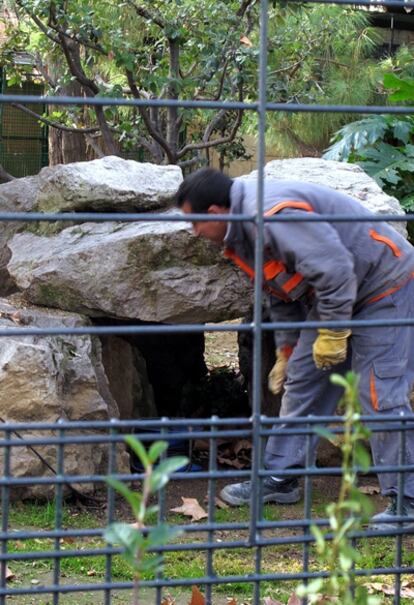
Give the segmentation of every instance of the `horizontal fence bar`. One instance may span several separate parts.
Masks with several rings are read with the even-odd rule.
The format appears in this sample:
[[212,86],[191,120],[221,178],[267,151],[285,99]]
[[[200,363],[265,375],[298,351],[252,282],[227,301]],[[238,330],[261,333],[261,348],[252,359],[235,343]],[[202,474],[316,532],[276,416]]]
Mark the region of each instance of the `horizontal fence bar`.
[[[253,331],[254,323],[241,324],[194,324],[158,325],[131,325],[68,327],[63,326],[55,327],[25,327],[20,328],[10,327],[0,329],[0,337],[19,336],[97,335],[103,335],[154,334],[189,333],[212,332],[246,332]],[[414,318],[401,318],[396,319],[354,320],[319,320],[291,322],[269,322],[261,324],[264,331],[280,331],[317,329],[322,327],[331,328],[381,327],[388,326],[414,326]]]
[[[258,111],[260,103],[248,103],[233,101],[212,101],[196,100],[198,101],[163,99],[135,99],[100,97],[101,96],[87,97],[21,95],[8,95],[0,94],[0,104],[15,103],[50,105],[94,106],[165,107],[208,109],[214,110],[218,109]],[[319,113],[347,113],[370,114],[395,114],[410,115],[414,113],[414,106],[339,105],[286,103],[277,103],[267,102],[265,106],[265,111]]]
[[[256,581],[289,581],[319,578],[326,578],[330,575],[326,570],[317,572],[271,573],[219,576],[208,576],[179,579],[140,580],[140,588],[148,588],[163,587],[168,588],[208,584],[212,585],[227,584],[247,584]],[[82,592],[101,591],[109,589],[114,590],[130,590],[134,587],[132,582],[103,582],[98,584],[58,585],[9,589],[0,589],[0,595],[16,596],[26,594],[50,594],[58,592],[64,594],[74,592]],[[413,574],[414,566],[396,566],[392,567],[361,569],[355,569],[355,577],[362,577],[401,574],[399,575]]]
[[[230,429],[216,432],[198,430],[200,426],[210,427],[215,426],[221,427],[237,425],[242,426],[251,425],[251,417],[235,417],[233,418],[189,418],[150,420],[146,419],[122,420],[114,418],[109,420],[85,421],[30,422],[0,422],[0,431],[53,431],[62,429],[66,431],[81,430],[124,430],[137,428],[144,429],[157,429],[173,427],[177,427],[177,431],[163,434],[162,438],[167,440],[178,436],[183,438],[192,439],[194,435],[212,438],[229,435],[230,431],[238,435],[243,434]],[[402,424],[397,430],[403,430],[402,423],[414,422],[414,413],[409,415],[397,415],[389,413],[378,415],[355,414],[363,422],[368,422],[373,424],[389,422]],[[345,422],[345,417],[338,415],[323,415],[313,416],[295,417],[289,418],[289,425],[315,425],[335,423],[340,424]],[[285,425],[287,420],[279,416],[269,416],[261,415],[260,420],[262,425]],[[153,436],[144,432],[139,434],[138,438],[144,441],[152,440]],[[110,442],[122,439],[120,435],[107,435],[104,440]],[[195,427],[198,431],[178,430],[183,426],[190,428]],[[0,445],[4,445],[9,440],[1,440]],[[58,441],[65,438],[57,437]]]
[[[208,222],[212,220],[210,214],[187,214],[165,210],[160,213],[84,212],[45,213],[39,212],[0,212],[0,222],[94,222],[98,223],[103,222],[161,222]],[[351,215],[347,214],[328,214],[304,213],[302,214],[279,214],[262,218],[267,223],[280,222],[284,223],[309,222],[328,222],[333,223],[352,222],[395,222],[402,223],[414,221],[414,213],[372,214]],[[218,214],[214,216],[214,222],[228,222],[233,223],[256,222],[256,216],[247,214]]]

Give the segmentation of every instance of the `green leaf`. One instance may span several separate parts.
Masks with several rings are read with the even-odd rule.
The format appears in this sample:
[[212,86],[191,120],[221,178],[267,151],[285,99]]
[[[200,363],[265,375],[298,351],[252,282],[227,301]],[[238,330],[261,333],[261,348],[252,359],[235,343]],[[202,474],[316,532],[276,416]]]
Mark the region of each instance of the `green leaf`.
[[148,452],[148,457],[151,463],[154,464],[158,459],[168,448],[168,442],[164,441],[155,441],[151,446]]
[[144,469],[147,470],[150,465],[150,461],[146,450],[140,441],[133,436],[129,435],[124,438],[124,439],[127,444],[133,451],[137,456],[141,462]]
[[135,528],[128,524],[122,523],[114,523],[107,527],[104,533],[104,538],[109,544],[118,545],[130,551],[140,546],[144,542],[144,538],[141,532],[140,532]]
[[364,472],[368,471],[371,465],[371,458],[366,448],[360,443],[355,443],[354,448],[354,460],[357,465],[359,465]]
[[339,374],[333,373],[330,377],[330,382],[335,385],[343,387],[346,390],[349,386],[347,381],[344,377]]
[[138,517],[142,503],[142,498],[141,494],[134,492],[128,488],[125,484],[118,480],[112,477],[107,477],[106,482],[119,493],[125,498],[130,505],[135,517]]
[[155,548],[159,546],[162,546],[170,542],[181,534],[183,533],[179,528],[165,524],[160,524],[151,529],[147,537],[147,543],[150,548]]
[[336,436],[333,432],[323,427],[318,426],[314,426],[314,433],[332,442],[334,439],[335,441]]
[[168,483],[170,476],[173,472],[186,465],[190,460],[186,457],[171,457],[173,458],[168,458],[162,461],[158,466],[152,473],[150,479],[150,487],[151,493],[158,491]]
[[312,525],[310,529],[316,541],[316,545],[319,552],[322,553],[325,549],[326,544],[325,539],[319,527]]
[[166,474],[169,476],[174,472],[183,467],[187,465],[189,461],[189,458],[184,456],[176,456],[162,460],[156,469],[156,472],[160,474]]
[[394,101],[407,101],[414,102],[414,79],[406,77],[407,78],[401,78],[392,73],[384,74],[384,87],[388,89],[393,89],[397,91],[389,96],[389,100]]

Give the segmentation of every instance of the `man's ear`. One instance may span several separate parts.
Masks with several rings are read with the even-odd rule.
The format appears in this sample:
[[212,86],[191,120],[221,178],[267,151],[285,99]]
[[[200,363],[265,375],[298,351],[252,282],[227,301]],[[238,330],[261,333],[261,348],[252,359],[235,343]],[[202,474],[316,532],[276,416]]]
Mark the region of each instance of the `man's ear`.
[[229,212],[229,209],[223,206],[215,205],[217,204],[213,204],[208,208],[207,213],[210,214],[225,214]]

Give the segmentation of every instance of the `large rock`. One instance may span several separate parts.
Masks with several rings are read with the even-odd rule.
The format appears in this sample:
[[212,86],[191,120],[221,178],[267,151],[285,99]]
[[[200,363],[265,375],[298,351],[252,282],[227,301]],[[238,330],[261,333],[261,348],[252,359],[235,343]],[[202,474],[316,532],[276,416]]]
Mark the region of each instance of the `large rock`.
[[219,252],[212,244],[194,237],[188,223],[179,222],[140,223],[86,223],[65,229],[58,234],[49,237],[26,233],[17,234],[9,244],[12,254],[8,269],[27,299],[33,303],[82,313],[92,316],[106,316],[150,322],[181,323],[217,322],[242,316],[248,309],[250,301],[250,284],[240,276],[239,270],[222,258]]
[[[0,422],[43,422],[54,423],[60,420],[105,420],[119,416],[118,407],[111,393],[102,362],[100,342],[95,336],[12,336],[0,339]],[[23,306],[15,295],[10,300],[0,299],[0,328],[22,326],[53,327],[77,327],[89,325],[89,320],[78,315]],[[88,444],[76,445],[66,444],[64,462],[65,473],[77,475],[107,473],[108,444]],[[26,447],[13,447],[11,459],[11,474],[15,477],[50,475],[50,471],[34,452]],[[14,497],[46,497],[53,495],[53,486],[29,486],[13,492]],[[56,468],[56,446],[37,446],[36,450],[52,467]],[[84,493],[90,493],[94,486],[80,483],[77,488]],[[39,433],[32,431],[22,433],[22,438],[39,437]],[[119,465],[125,470],[127,461],[124,453],[119,456]],[[71,434],[88,434],[80,431]],[[47,436],[46,432],[41,432],[42,437]]]
[[[265,165],[265,177],[274,180],[295,180],[309,182],[327,186],[351,196],[358,200],[367,208],[376,214],[404,215],[404,211],[397,199],[383,192],[376,182],[355,164],[316,158],[293,158],[295,159],[274,160]],[[392,221],[392,226],[407,238],[405,223]],[[242,178],[257,178],[257,170],[252,172]]]
[[[23,177],[4,184],[0,185],[0,212],[26,212],[31,210],[35,202],[38,186],[38,182],[37,177]],[[16,291],[16,285],[7,270],[7,264],[11,255],[7,243],[13,236],[17,232],[22,229],[22,223],[1,221],[0,224],[0,296],[5,296]]]
[[157,210],[166,207],[171,203],[183,177],[179,166],[161,166],[148,163],[141,163],[131,160],[125,160],[116,156],[108,156],[103,158],[87,162],[80,162],[43,168],[38,176],[39,186],[36,198],[35,209],[45,212],[88,211],[140,212]]

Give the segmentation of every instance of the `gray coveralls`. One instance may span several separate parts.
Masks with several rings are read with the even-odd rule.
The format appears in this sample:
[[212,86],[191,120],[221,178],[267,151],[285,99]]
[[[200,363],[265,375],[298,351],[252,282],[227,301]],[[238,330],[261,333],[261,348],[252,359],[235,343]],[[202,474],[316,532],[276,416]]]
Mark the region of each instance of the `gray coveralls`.
[[[326,222],[265,223],[264,276],[264,288],[268,293],[272,321],[331,320],[414,318],[414,248],[387,223],[368,222]],[[311,415],[333,415],[343,390],[329,382],[330,374],[352,368],[359,376],[359,396],[364,414],[412,414],[409,398],[414,381],[414,327],[384,327],[376,328],[353,328],[347,361],[328,372],[316,369],[311,348],[317,336],[316,330],[275,332],[276,346],[296,345],[289,362],[280,416],[286,419]],[[264,203],[265,214],[292,213],[303,215],[308,212],[323,214],[371,215],[369,211],[353,198],[322,186],[302,182],[266,181]],[[281,427],[276,425],[264,451],[266,468],[278,470],[305,465],[306,439],[304,435],[286,436],[278,434]],[[255,226],[250,223],[230,223],[225,239],[225,254],[252,277],[254,257]],[[399,432],[372,433],[371,446],[375,465],[399,464]],[[256,181],[236,179],[231,187],[231,214],[256,214]],[[397,494],[398,473],[379,473],[382,495]],[[414,464],[414,431],[406,431],[405,464]],[[404,487],[405,495],[414,498],[414,473],[406,473]]]

